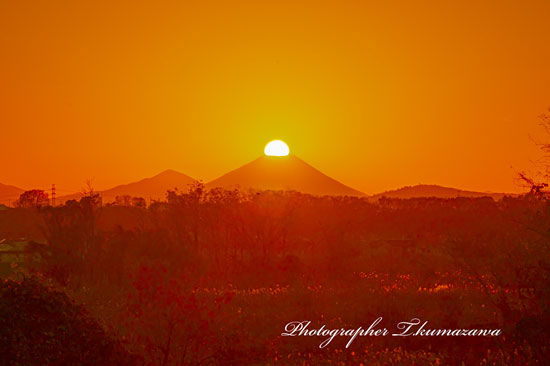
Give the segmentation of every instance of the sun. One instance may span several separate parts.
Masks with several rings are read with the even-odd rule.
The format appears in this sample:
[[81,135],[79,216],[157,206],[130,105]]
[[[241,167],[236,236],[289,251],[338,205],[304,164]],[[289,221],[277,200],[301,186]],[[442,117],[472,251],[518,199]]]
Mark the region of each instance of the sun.
[[284,142],[280,140],[273,140],[266,145],[264,151],[265,155],[270,156],[285,156],[289,155],[289,149],[288,145]]

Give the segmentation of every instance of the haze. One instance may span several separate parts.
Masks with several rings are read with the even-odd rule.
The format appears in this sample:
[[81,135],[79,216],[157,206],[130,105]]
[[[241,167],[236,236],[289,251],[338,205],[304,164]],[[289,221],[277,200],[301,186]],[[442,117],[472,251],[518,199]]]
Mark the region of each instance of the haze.
[[455,2],[425,1],[404,3],[386,2],[174,2],[143,5],[132,2],[4,2],[0,3],[0,115],[2,142],[0,182],[26,188],[48,188],[53,182],[66,191],[78,191],[90,177],[98,190],[148,177],[170,168],[207,182],[260,156],[266,143],[274,139],[285,140],[296,155],[332,177],[363,192],[371,193],[424,182],[480,191],[521,192],[515,179],[517,171],[531,169],[540,152],[531,139],[542,133],[537,118],[550,104],[550,31],[548,27],[549,1],[469,1]]

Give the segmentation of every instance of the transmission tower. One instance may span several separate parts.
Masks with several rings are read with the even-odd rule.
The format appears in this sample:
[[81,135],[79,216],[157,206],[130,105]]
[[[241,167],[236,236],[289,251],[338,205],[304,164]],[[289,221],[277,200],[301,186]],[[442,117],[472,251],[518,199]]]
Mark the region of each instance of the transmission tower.
[[51,202],[52,206],[55,206],[56,200],[56,191],[55,184],[52,184],[51,191]]

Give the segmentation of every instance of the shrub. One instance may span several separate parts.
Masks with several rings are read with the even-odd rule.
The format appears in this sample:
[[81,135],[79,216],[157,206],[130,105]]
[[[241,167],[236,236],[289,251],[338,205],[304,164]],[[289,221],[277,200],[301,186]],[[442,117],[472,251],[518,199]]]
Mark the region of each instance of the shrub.
[[5,280],[0,281],[0,351],[0,359],[3,365],[132,365],[134,361],[115,340],[109,337],[98,323],[89,317],[83,307],[74,303],[63,293],[50,288],[34,278],[25,278],[20,282]]

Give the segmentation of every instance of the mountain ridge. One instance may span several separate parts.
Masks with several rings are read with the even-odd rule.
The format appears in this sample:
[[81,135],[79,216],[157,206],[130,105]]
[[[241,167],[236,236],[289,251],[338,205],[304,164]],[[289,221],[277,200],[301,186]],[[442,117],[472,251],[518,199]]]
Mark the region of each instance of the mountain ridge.
[[[110,202],[115,200],[116,196],[128,195],[134,197],[142,197],[146,199],[163,200],[166,196],[166,191],[170,189],[183,189],[197,181],[197,180],[187,175],[171,169],[167,169],[153,176],[129,183],[118,185],[109,189],[98,191],[97,192],[103,198],[104,202]],[[67,195],[58,197],[58,202],[64,202],[73,199],[79,199],[82,195],[80,192],[75,194]]]
[[0,204],[3,204],[8,203],[15,200],[19,198],[19,197],[25,190],[15,186],[0,183]]
[[382,197],[407,199],[410,198],[431,197],[440,198],[448,198],[467,197],[471,198],[482,197],[490,197],[496,200],[498,200],[505,196],[517,196],[516,194],[491,192],[481,192],[458,189],[458,188],[447,187],[434,184],[420,184],[412,186],[406,186],[396,189],[387,191],[369,196],[369,200],[375,200]]
[[[218,187],[229,189],[233,188],[259,190],[292,190],[315,195],[344,195],[362,197],[373,202],[382,197],[405,199],[426,197],[446,198],[469,197],[490,197],[497,201],[505,196],[518,196],[518,194],[493,192],[482,192],[472,191],[432,184],[421,184],[394,189],[371,195],[366,195],[332,178],[295,156],[291,155],[287,157],[272,157],[262,156],[205,184],[206,189]],[[97,191],[103,198],[104,202],[113,202],[117,196],[126,195],[148,199],[161,200],[165,199],[167,190],[177,188],[185,192],[189,185],[195,183],[196,179],[172,169],[167,169],[157,174],[137,181],[119,185],[105,190]],[[0,183],[0,204],[6,204],[16,201],[25,190],[15,186]],[[63,203],[71,199],[80,199],[81,193],[57,196],[57,203]]]

